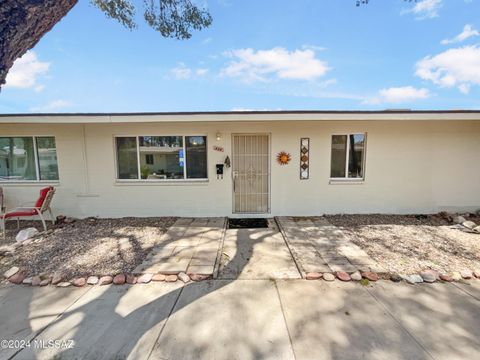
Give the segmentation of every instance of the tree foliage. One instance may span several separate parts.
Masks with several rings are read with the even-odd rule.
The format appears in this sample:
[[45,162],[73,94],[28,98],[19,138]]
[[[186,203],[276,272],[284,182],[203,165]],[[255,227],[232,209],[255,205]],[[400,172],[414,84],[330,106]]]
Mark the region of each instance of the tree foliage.
[[[0,86],[5,83],[6,74],[17,58],[22,56],[27,50],[31,48],[57,23],[77,4],[78,0],[0,0]],[[128,29],[133,29],[137,27],[136,17],[138,12],[142,12],[144,19],[149,26],[160,33],[163,37],[183,40],[191,37],[193,31],[198,31],[210,26],[213,18],[207,10],[196,5],[194,0],[144,0],[140,4],[140,0],[90,0],[91,3],[111,18],[116,20]],[[352,0],[358,6],[368,4],[371,0]],[[415,2],[418,0],[403,0],[409,2]]]
[[[198,31],[210,26],[212,22],[212,17],[208,11],[197,6],[189,0],[144,0],[142,9],[143,13],[143,17],[148,25],[160,33],[163,37],[179,39],[189,39],[192,35],[193,30]],[[115,19],[127,28],[132,29],[136,28],[135,16],[138,9],[130,0],[91,0],[91,2],[101,10],[109,17]]]
[[91,3],[103,12],[110,18],[114,19],[121,23],[124,26],[130,29],[135,29],[136,25],[134,18],[135,14],[135,8],[130,1],[126,0],[91,0]]
[[[359,8],[359,6],[368,4],[371,1],[369,0],[355,0],[357,8],[358,6]],[[409,2],[416,2],[419,0],[404,0],[402,1]]]
[[[0,86],[5,83],[6,74],[16,59],[22,56],[27,50],[31,48],[57,23],[77,4],[78,0],[0,0]],[[137,27],[136,16],[137,12],[142,11],[144,20],[150,26],[164,37],[183,40],[191,37],[193,31],[199,31],[209,26],[212,22],[212,17],[208,11],[196,5],[190,0],[145,0],[141,3],[137,0],[90,0],[91,3],[111,18],[116,20],[128,29],[133,29]]]

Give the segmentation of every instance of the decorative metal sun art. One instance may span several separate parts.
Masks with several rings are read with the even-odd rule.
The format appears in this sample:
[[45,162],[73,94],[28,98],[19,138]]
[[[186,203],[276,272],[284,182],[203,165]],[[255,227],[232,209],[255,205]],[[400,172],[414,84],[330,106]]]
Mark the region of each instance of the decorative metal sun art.
[[282,151],[277,154],[277,161],[280,165],[284,165],[288,164],[291,160],[291,155],[288,153],[284,151]]

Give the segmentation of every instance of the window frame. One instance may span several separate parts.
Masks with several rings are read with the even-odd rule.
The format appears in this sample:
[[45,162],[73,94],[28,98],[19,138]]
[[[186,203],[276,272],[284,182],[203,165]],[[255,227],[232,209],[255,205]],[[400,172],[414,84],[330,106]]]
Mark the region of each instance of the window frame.
[[[115,182],[118,183],[142,183],[146,184],[163,183],[178,183],[201,182],[209,182],[209,175],[208,134],[203,133],[193,134],[187,133],[189,134],[159,134],[155,133],[150,135],[113,135],[114,164]],[[159,137],[164,137],[173,136],[182,137],[184,157],[184,175],[183,179],[141,179],[140,152],[140,146],[139,137],[146,137],[144,136]],[[206,138],[205,144],[206,148],[206,168],[207,178],[187,178],[187,166],[186,137],[194,137],[196,136],[201,136]],[[134,137],[136,142],[137,158],[137,179],[119,179],[118,157],[118,153],[116,145],[116,138],[128,138],[130,137]]]
[[[366,162],[367,136],[367,132],[344,132],[340,133],[332,133],[330,136],[330,157],[329,178],[331,183],[336,182],[364,182],[366,177]],[[351,135],[364,135],[364,146],[362,158],[362,170],[363,176],[353,178],[348,176],[348,170],[350,154],[350,141],[348,141],[348,137]],[[347,142],[345,164],[345,177],[331,177],[332,161],[332,140],[333,136],[346,136],[347,138]]]
[[[33,144],[35,165],[35,169],[36,179],[32,180],[21,180],[17,179],[13,180],[4,180],[0,179],[0,184],[30,183],[35,184],[35,183],[44,184],[58,184],[60,181],[60,169],[58,155],[57,143],[57,139],[55,135],[45,134],[47,135],[0,135],[0,138],[32,138]],[[57,155],[58,179],[52,180],[40,180],[40,166],[38,153],[37,142],[37,138],[42,138],[44,137],[50,137],[55,139],[55,148]]]

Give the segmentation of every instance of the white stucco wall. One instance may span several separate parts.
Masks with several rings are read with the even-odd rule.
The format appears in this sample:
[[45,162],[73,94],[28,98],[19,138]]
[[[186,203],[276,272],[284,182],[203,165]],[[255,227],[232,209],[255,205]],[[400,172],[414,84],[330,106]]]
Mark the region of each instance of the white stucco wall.
[[[345,121],[221,122],[213,122],[82,124],[0,124],[0,136],[31,135],[54,135],[56,139],[60,179],[53,205],[55,213],[78,217],[95,216],[107,217],[180,215],[185,216],[232,216],[232,188],[231,169],[226,172],[223,180],[216,180],[215,163],[223,163],[226,154],[231,157],[231,133],[270,133],[271,142],[271,215],[314,215],[326,213],[429,213],[444,210],[472,210],[480,208],[480,121]],[[208,135],[208,182],[146,183],[121,183],[116,181],[114,135]],[[361,183],[329,184],[331,135],[335,133],[363,133],[367,133],[365,181]],[[5,184],[3,186],[8,208],[34,200],[43,184]],[[299,180],[299,145],[301,137],[310,137],[310,180]],[[276,163],[274,155],[283,150],[293,155],[289,165],[281,166]],[[225,147],[223,153],[212,150],[214,145]],[[217,132],[223,134],[220,142],[214,138]]]

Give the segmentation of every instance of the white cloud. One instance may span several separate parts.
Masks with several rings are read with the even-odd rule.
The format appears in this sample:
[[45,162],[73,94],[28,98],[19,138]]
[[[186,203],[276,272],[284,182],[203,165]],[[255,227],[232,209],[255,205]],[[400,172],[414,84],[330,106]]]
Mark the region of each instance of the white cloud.
[[212,43],[213,38],[209,37],[206,38],[201,41],[201,44],[206,45],[210,43],[211,41]]
[[461,92],[468,93],[472,85],[480,85],[480,48],[476,46],[467,46],[458,48],[452,48],[434,56],[428,56],[417,62],[415,75],[425,80],[428,80],[442,87],[458,87]]
[[176,67],[170,70],[170,74],[176,79],[187,79],[191,77],[192,71],[189,67],[186,67],[184,63],[178,63],[180,64]]
[[207,68],[201,68],[193,69],[187,66],[183,63],[179,63],[177,67],[174,68],[169,71],[169,76],[167,77],[173,78],[179,80],[184,80],[192,78],[196,76],[197,77],[205,76],[208,73],[209,69]]
[[47,74],[49,69],[50,63],[39,61],[35,52],[33,51],[29,51],[20,58],[15,61],[6,78],[6,87],[25,89],[33,88],[34,90],[38,92],[43,90],[44,86],[37,84],[37,78],[41,75]]
[[480,32],[473,28],[472,25],[468,24],[464,26],[463,31],[452,39],[445,39],[441,41],[442,44],[447,45],[447,44],[461,42],[471,37],[478,36],[480,35]]
[[46,86],[41,84],[34,87],[35,92],[40,92],[44,90],[45,87]]
[[209,70],[210,69],[204,68],[198,68],[196,71],[196,75],[198,76],[202,76],[206,75]]
[[316,45],[308,44],[304,44],[303,46],[302,44],[302,49],[308,49],[316,51],[324,51],[328,49],[325,47],[320,46]]
[[30,108],[31,113],[32,112],[54,112],[72,106],[71,102],[65,100],[59,99],[52,101],[47,104],[43,106],[34,107]]
[[422,0],[417,2],[416,2],[414,6],[408,9],[402,11],[402,14],[411,13],[416,15],[416,19],[429,19],[433,18],[438,17],[438,11],[442,6],[442,0]]
[[393,104],[406,103],[418,100],[425,99],[430,97],[430,93],[428,89],[424,88],[417,88],[410,86],[406,86],[404,87],[393,87],[381,89],[378,93],[378,96],[374,97],[375,98],[365,100],[364,103],[372,104],[389,103]]
[[241,77],[246,81],[267,81],[270,75],[279,79],[298,80],[314,80],[325,75],[330,69],[325,61],[320,60],[315,57],[315,52],[310,49],[289,51],[281,47],[277,47],[269,50],[260,50],[256,51],[250,48],[233,50],[225,54],[228,56],[235,59],[227,66],[221,70],[221,75],[232,77]]

